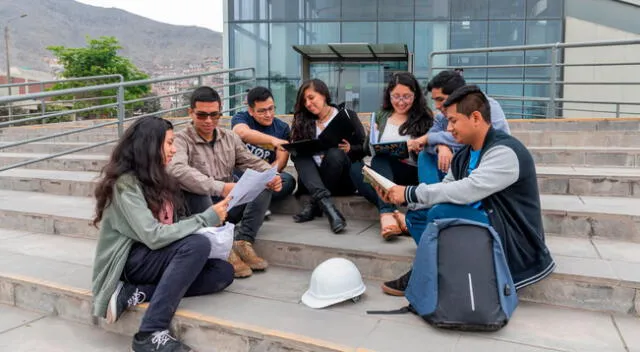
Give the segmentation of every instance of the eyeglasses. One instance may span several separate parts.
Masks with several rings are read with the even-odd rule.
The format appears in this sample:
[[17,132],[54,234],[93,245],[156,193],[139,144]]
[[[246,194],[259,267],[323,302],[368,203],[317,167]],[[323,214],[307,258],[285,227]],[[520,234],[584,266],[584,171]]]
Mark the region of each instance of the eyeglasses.
[[196,117],[200,120],[205,120],[210,117],[211,119],[215,121],[220,119],[222,115],[219,111],[216,111],[209,113],[201,111],[195,111],[194,113]]
[[255,113],[261,115],[265,115],[268,113],[274,113],[276,109],[276,107],[274,106],[270,106],[270,107],[258,109],[255,110]]
[[414,95],[401,95],[403,96],[397,95],[391,95],[391,99],[395,101],[402,101],[409,102],[413,100],[414,99]]

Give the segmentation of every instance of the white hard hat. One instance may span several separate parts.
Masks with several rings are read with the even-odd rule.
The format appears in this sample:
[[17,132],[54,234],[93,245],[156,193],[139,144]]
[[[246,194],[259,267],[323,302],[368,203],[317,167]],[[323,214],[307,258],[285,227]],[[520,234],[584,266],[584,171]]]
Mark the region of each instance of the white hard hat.
[[309,288],[302,297],[302,302],[306,305],[312,308],[322,308],[351,299],[355,300],[367,290],[360,273],[355,264],[348,260],[343,258],[331,258],[318,265],[312,273]]

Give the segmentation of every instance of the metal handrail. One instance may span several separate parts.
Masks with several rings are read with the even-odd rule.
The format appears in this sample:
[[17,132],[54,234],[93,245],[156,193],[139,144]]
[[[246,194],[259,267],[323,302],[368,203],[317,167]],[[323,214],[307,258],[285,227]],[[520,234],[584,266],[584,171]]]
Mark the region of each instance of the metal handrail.
[[[126,118],[124,114],[125,105],[159,98],[158,96],[141,98],[128,101],[124,99],[124,88],[171,81],[176,81],[197,78],[200,83],[203,77],[246,71],[250,72],[250,78],[240,77],[231,81],[225,78],[228,83],[211,85],[215,88],[229,87],[244,84],[255,83],[256,79],[255,69],[251,67],[206,72],[170,77],[164,77],[134,81],[104,84],[99,85],[20,95],[0,97],[0,104],[26,100],[44,99],[49,97],[82,93],[111,89],[117,89],[116,102],[102,105],[64,111],[12,121],[0,123],[0,127],[8,126],[17,123],[39,120],[44,120],[48,118],[93,110],[117,108],[118,112],[117,119],[81,128],[54,133],[44,136],[37,137],[0,145],[0,151],[10,148],[32,143],[69,135],[76,134],[111,126],[118,126],[118,137],[122,136],[125,124],[146,116],[188,109],[189,105],[167,109]],[[116,142],[118,138],[91,144],[38,158],[0,167],[0,171],[6,170],[97,147],[103,145]],[[230,100],[247,94],[241,93],[223,97],[222,100]],[[192,89],[186,90],[166,95],[173,96],[189,93]],[[225,113],[235,111],[237,107],[221,111]],[[190,120],[175,123],[181,125],[189,122]],[[109,99],[114,99],[112,95]]]
[[[631,81],[623,82],[614,82],[608,81],[596,82],[563,80],[559,79],[558,68],[575,67],[629,66],[635,66],[640,65],[640,61],[634,62],[590,63],[567,63],[559,62],[559,50],[575,48],[640,45],[640,38],[633,39],[566,43],[554,43],[534,45],[525,45],[479,48],[442,50],[432,52],[429,57],[428,75],[432,78],[434,69],[449,69],[462,67],[466,69],[513,68],[522,68],[541,67],[550,68],[551,71],[547,80],[509,80],[504,78],[495,80],[488,79],[480,80],[473,80],[473,78],[467,78],[468,82],[478,84],[519,85],[531,85],[548,86],[549,98],[536,99],[531,97],[511,97],[515,100],[546,102],[547,117],[557,117],[556,112],[562,110],[558,103],[606,104],[615,106],[615,111],[608,112],[620,117],[620,105],[640,105],[636,102],[618,101],[596,102],[590,100],[562,99],[562,91],[560,87],[565,87],[570,85],[593,86],[619,86],[640,85],[640,82]],[[434,65],[436,55],[450,55],[467,54],[528,51],[551,50],[550,63],[532,64],[489,65],[449,66],[451,65],[439,66]],[[592,110],[592,112],[602,112],[602,110]]]
[[106,75],[102,75],[81,77],[75,77],[56,80],[49,80],[33,82],[25,82],[6,84],[0,84],[0,88],[15,87],[35,85],[45,85],[55,83],[62,83],[78,81],[95,80],[114,78],[119,78],[120,82],[124,82],[124,77],[120,74],[110,74]]

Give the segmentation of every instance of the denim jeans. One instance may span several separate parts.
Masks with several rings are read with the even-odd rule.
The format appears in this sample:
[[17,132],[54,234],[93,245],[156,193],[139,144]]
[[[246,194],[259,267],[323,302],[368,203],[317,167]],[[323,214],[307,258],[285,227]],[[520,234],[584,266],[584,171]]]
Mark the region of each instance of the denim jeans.
[[444,173],[438,169],[438,155],[429,153],[425,150],[422,150],[418,156],[418,177],[420,183],[433,184],[441,182],[446,175],[446,173]]
[[211,246],[209,241],[205,236],[194,234],[186,237],[158,250],[152,250],[139,242],[135,243],[130,250],[122,275],[122,280],[135,286],[145,294],[145,300],[149,302],[149,306],[142,319],[140,332],[153,332],[169,329],[171,321],[179,304],[180,300],[184,297],[204,295],[222,291],[232,283],[234,278],[234,271],[232,265],[225,261],[218,259],[208,259]]
[[447,203],[442,203],[429,208],[417,210],[411,210],[407,212],[405,221],[408,229],[416,244],[419,244],[421,238],[429,223],[437,219],[454,218],[460,218],[474,221],[486,224],[489,224],[489,220],[487,214],[483,211],[467,205],[459,205]]

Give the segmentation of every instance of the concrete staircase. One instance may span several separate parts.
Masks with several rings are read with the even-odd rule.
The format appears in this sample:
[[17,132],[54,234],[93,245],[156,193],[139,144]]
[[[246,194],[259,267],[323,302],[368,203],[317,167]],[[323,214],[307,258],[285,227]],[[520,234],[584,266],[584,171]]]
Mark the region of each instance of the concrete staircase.
[[[300,208],[295,198],[272,206],[275,215],[262,228],[255,248],[273,265],[268,271],[244,280],[237,280],[225,293],[183,300],[174,323],[174,331],[200,351],[410,351],[419,350],[450,351],[566,351],[639,351],[640,305],[640,119],[572,121],[568,120],[511,121],[512,132],[530,148],[537,163],[547,240],[559,268],[549,278],[518,293],[522,303],[507,328],[493,334],[469,334],[435,330],[415,316],[366,315],[367,309],[394,309],[406,305],[406,300],[383,295],[379,288],[381,281],[397,277],[409,269],[416,245],[407,236],[388,243],[381,240],[375,209],[363,199],[354,197],[338,198],[338,205],[350,221],[345,235],[332,235],[324,218],[302,225],[293,223],[289,217]],[[90,316],[91,267],[97,230],[88,224],[93,214],[92,189],[97,173],[107,160],[110,146],[106,146],[0,173],[0,303],[43,312],[124,335],[133,335],[145,308],[144,304],[112,326]],[[306,290],[311,270],[322,261],[337,255],[354,261],[367,281],[368,291],[358,304],[349,302],[316,312],[299,303],[300,296]],[[31,144],[0,151],[0,166],[116,137],[114,127]],[[0,129],[0,144],[49,134],[80,126],[65,124],[57,126]]]

